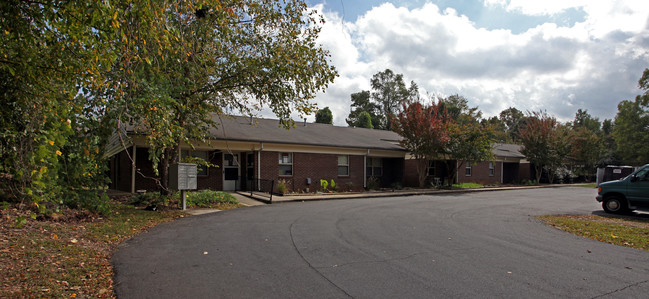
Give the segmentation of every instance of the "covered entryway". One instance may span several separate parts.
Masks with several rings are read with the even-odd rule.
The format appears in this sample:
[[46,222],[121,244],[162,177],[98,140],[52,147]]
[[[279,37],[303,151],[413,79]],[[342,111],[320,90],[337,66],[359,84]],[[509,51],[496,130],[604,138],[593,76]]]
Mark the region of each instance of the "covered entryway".
[[240,167],[240,153],[223,153],[223,191],[234,191],[240,189],[240,183],[239,179],[241,170]]
[[502,162],[502,184],[510,184],[517,183],[518,180],[520,180],[519,175],[519,163],[512,163]]

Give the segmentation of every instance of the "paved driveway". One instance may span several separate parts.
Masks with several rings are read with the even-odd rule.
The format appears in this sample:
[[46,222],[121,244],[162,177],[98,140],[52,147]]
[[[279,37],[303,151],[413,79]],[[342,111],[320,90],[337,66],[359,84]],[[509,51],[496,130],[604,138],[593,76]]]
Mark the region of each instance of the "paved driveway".
[[649,252],[614,246],[575,236],[544,225],[534,216],[546,214],[588,214],[601,211],[593,189],[565,187],[556,188],[459,194],[292,203],[253,207],[186,218],[159,226],[123,244],[113,258],[116,274],[116,293],[123,298],[432,298],[505,297],[647,298],[649,292]]

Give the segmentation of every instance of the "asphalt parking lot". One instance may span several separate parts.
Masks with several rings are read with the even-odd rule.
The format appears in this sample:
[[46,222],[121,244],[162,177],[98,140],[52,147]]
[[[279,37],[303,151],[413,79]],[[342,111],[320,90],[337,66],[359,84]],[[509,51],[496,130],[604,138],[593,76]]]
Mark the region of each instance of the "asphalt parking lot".
[[546,214],[589,214],[602,211],[594,198],[596,190],[577,187],[565,187],[473,193],[287,203],[252,207],[185,218],[161,225],[122,244],[113,257],[116,293],[121,298],[443,298],[489,297],[541,298],[554,297],[595,298],[645,298],[649,292],[649,252],[606,244],[569,234],[543,224],[534,217]]

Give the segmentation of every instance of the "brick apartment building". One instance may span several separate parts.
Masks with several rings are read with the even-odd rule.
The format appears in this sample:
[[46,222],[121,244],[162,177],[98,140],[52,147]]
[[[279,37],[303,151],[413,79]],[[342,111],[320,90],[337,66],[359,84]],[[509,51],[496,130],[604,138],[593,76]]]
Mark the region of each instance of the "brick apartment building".
[[[345,127],[314,123],[296,123],[295,127],[288,130],[280,127],[278,120],[256,118],[215,116],[219,126],[211,129],[209,142],[196,143],[193,150],[187,145],[182,145],[181,158],[189,155],[201,158],[219,167],[201,167],[197,174],[197,189],[230,190],[261,190],[268,182],[282,180],[290,192],[312,192],[320,190],[320,180],[334,181],[339,190],[361,190],[372,184],[379,187],[416,186],[416,169],[407,152],[399,146],[400,135],[390,131]],[[149,159],[145,136],[126,130],[113,138],[110,165],[111,188],[133,193],[139,190],[153,191],[158,189],[156,177]],[[458,182],[472,181],[492,184],[512,182],[519,179],[526,169],[529,177],[529,163],[526,164],[516,145],[500,145],[493,148],[498,160],[491,162],[484,162],[458,171]],[[441,167],[443,161],[435,161],[429,171],[431,181],[439,181],[446,170]]]

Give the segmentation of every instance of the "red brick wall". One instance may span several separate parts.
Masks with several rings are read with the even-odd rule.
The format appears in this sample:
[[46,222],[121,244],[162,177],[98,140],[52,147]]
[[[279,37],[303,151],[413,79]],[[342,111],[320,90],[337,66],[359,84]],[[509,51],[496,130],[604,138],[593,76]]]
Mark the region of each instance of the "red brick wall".
[[218,151],[211,151],[207,153],[211,163],[220,167],[212,167],[208,168],[208,176],[197,176],[197,186],[198,190],[206,189],[217,190],[222,190],[223,186],[222,152]]
[[407,187],[417,187],[419,186],[419,182],[417,170],[417,160],[413,159],[407,159],[404,163],[404,185]]
[[534,170],[530,163],[521,163],[519,167],[519,177],[520,181],[525,180],[537,179],[535,177]]
[[[253,177],[269,180],[287,179],[290,191],[304,191],[308,186],[310,193],[321,189],[320,180],[325,179],[330,183],[333,178],[338,190],[346,190],[350,189],[356,191],[363,189],[364,157],[360,156],[349,155],[349,176],[338,176],[338,154],[293,153],[293,175],[289,177],[279,177],[278,152],[261,151],[261,170],[260,174],[257,164],[258,153],[254,152],[253,156],[254,160]],[[152,168],[152,163],[148,159],[148,148],[138,148],[136,168],[140,171],[136,173],[136,190],[159,191],[156,181],[148,177],[156,177]],[[220,167],[214,168],[208,168],[208,176],[198,176],[197,181],[198,189],[205,189],[222,190],[223,186],[222,153],[218,151],[208,153],[212,163]],[[131,162],[126,153],[122,152],[114,157],[120,163],[118,175],[112,176],[116,178],[112,185],[119,190],[131,192]],[[413,162],[399,159],[384,159],[384,179],[401,183],[408,179],[409,171],[404,171],[404,164]],[[246,158],[242,157],[241,161],[242,165],[241,175],[246,176]],[[311,178],[311,185],[306,185],[306,178]],[[247,153],[241,153],[243,157]]]
[[501,166],[502,162],[494,162],[494,175],[492,176],[489,175],[489,162],[482,162],[472,165],[472,171],[470,176],[465,175],[466,162],[459,168],[458,177],[458,182],[461,183],[469,183],[467,182],[477,183],[485,185],[492,185],[500,183],[501,175]]
[[[349,176],[338,176],[338,155],[332,154],[293,153],[293,176],[279,176],[279,152],[261,151],[261,178],[268,180],[276,180],[283,179],[288,181],[288,185],[289,191],[304,191],[307,187],[311,193],[321,189],[320,180],[325,179],[330,183],[333,178],[338,190],[345,190],[350,187],[347,183],[351,183],[352,190],[359,190],[363,188],[363,166],[364,168],[363,156],[349,156]],[[306,178],[311,178],[311,185],[306,184]]]

